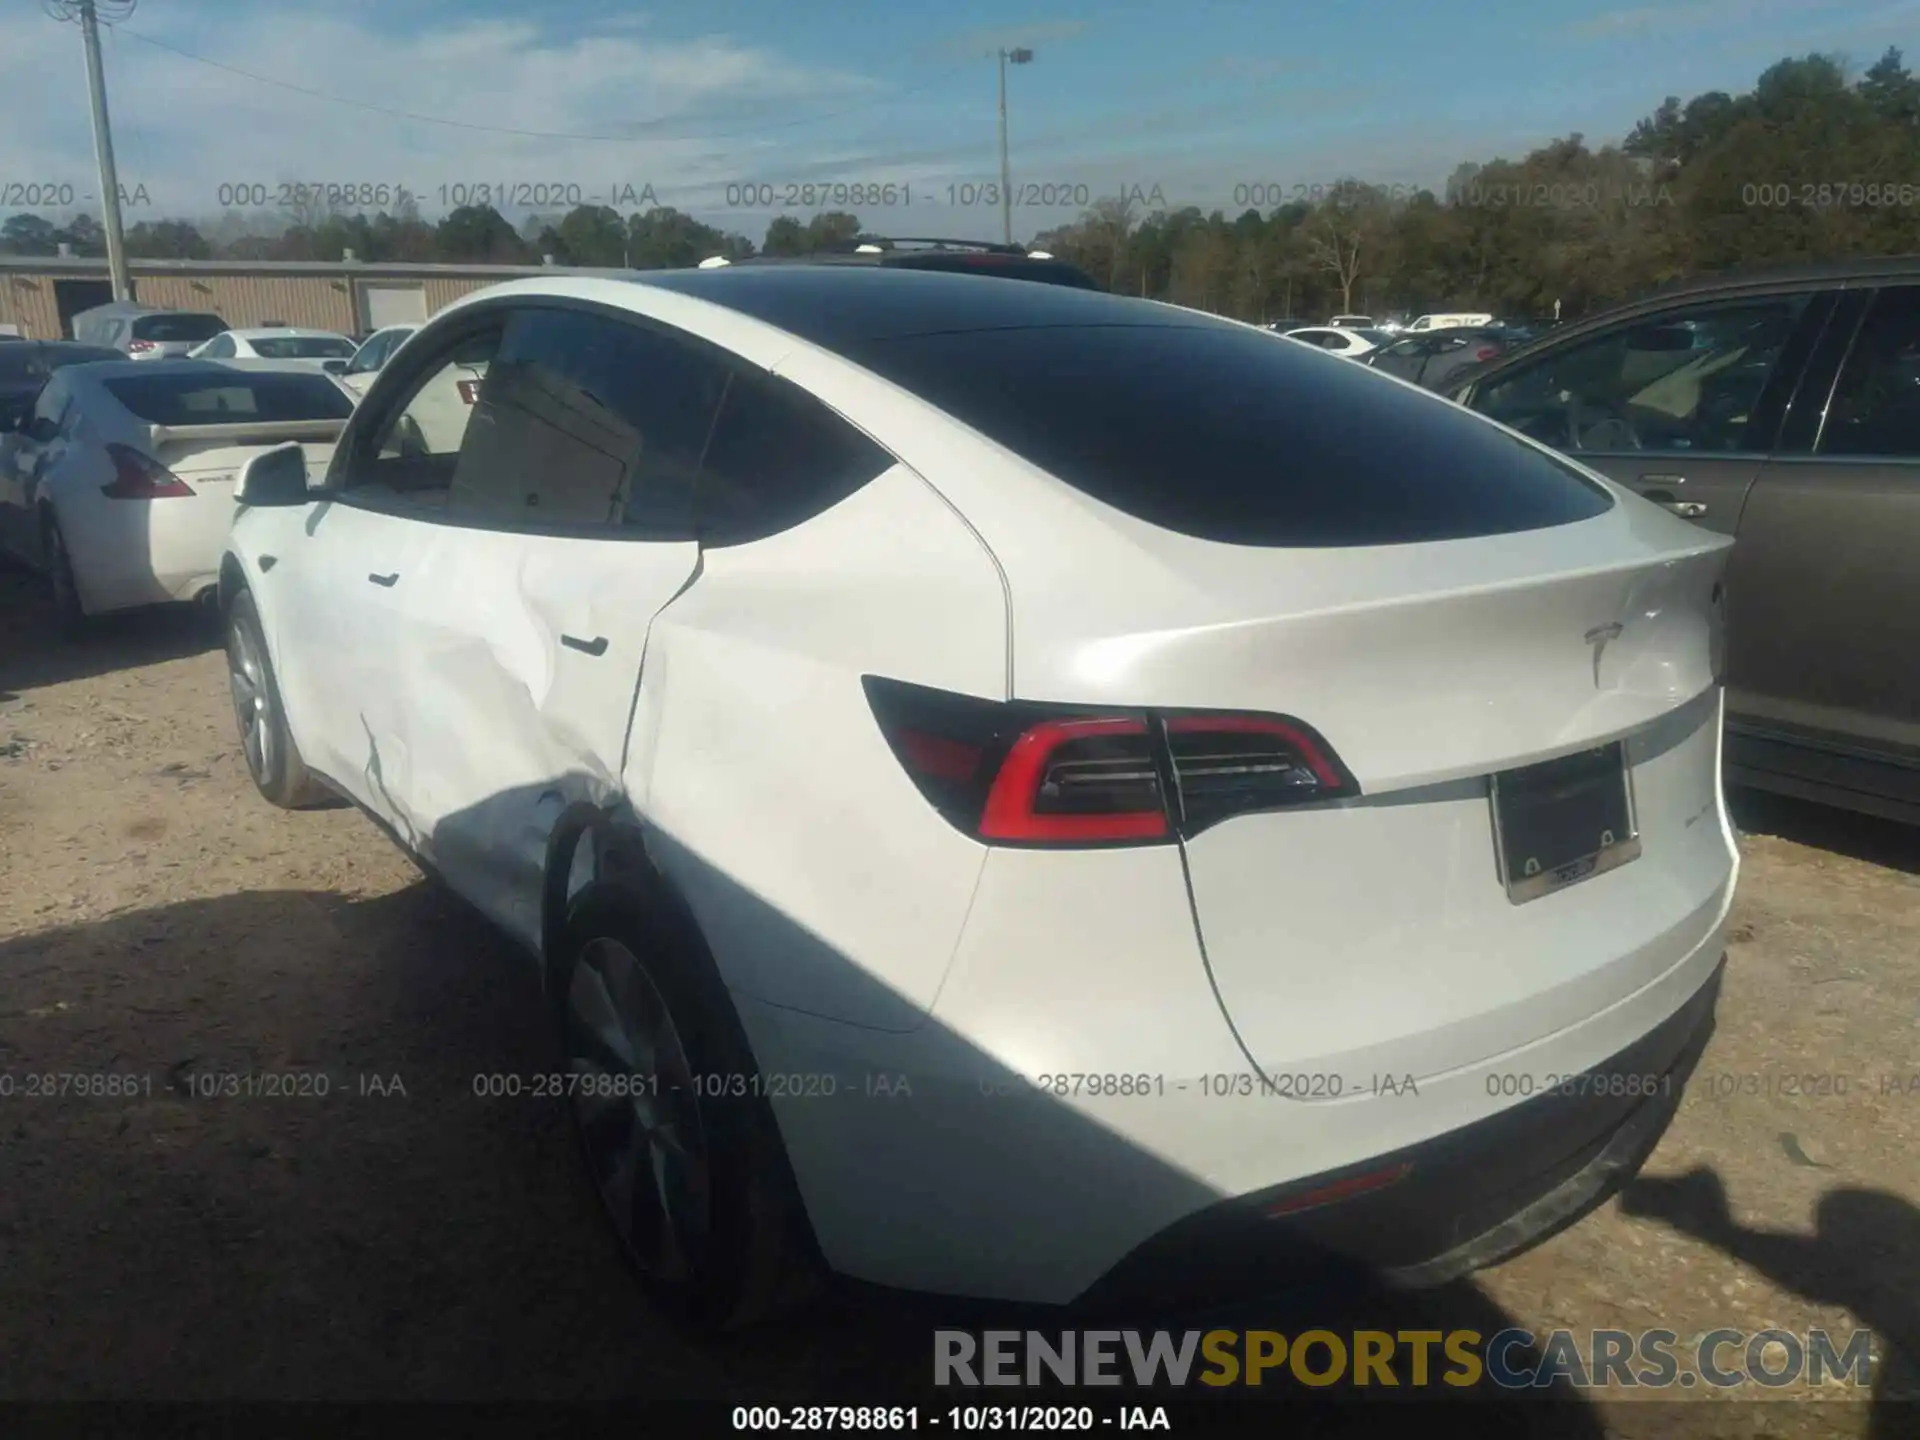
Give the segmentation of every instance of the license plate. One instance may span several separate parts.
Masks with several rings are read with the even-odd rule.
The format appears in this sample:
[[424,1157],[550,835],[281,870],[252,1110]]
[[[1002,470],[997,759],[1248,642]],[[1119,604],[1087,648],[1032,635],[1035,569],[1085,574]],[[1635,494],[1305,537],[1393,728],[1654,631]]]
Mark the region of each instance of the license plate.
[[1491,782],[1491,805],[1496,855],[1500,876],[1511,902],[1520,905],[1635,860],[1641,854],[1624,746],[1618,742],[1536,765],[1494,775]]

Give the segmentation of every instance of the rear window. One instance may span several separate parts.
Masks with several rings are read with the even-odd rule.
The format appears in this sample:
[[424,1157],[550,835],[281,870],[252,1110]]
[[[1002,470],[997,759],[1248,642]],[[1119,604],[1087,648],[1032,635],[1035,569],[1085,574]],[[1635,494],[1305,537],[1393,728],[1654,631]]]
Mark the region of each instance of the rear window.
[[102,382],[111,395],[132,414],[149,425],[184,426],[347,418],[353,412],[351,399],[323,375],[263,373],[249,375],[236,372],[215,377],[182,374],[113,378]]
[[353,355],[357,347],[350,340],[325,337],[274,337],[253,339],[250,343],[252,349],[261,357],[271,359],[309,359],[346,358]]
[[226,330],[229,326],[217,316],[205,314],[164,314],[138,317],[133,324],[133,338],[159,343],[203,342]]
[[847,348],[848,357],[900,385],[1091,497],[1154,524],[1189,536],[1231,544],[1304,547],[1389,545],[1514,533],[1587,519],[1611,509],[1611,496],[1570,467],[1446,402],[1409,392],[1360,366],[1330,366],[1301,346],[1278,346],[1260,332],[1223,326],[1171,327],[1156,325],[970,331],[866,341]]

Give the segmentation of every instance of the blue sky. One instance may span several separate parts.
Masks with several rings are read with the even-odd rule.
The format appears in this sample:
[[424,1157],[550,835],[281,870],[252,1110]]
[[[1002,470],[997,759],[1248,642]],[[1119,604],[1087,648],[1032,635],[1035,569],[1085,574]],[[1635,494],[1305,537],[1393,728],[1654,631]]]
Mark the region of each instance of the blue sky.
[[[758,238],[772,212],[758,201],[808,183],[893,186],[893,209],[853,206],[875,230],[991,236],[999,215],[973,187],[997,178],[994,49],[1030,45],[1036,62],[1009,72],[1014,179],[1062,203],[1017,216],[1018,234],[1071,219],[1083,200],[1130,190],[1236,213],[1249,185],[1318,186],[1351,175],[1378,183],[1439,185],[1458,161],[1513,156],[1570,131],[1613,141],[1666,95],[1748,87],[1763,66],[1786,54],[1841,51],[1864,65],[1914,33],[1920,0],[1690,0],[1645,6],[1592,0],[1482,0],[1477,6],[1370,0],[1308,7],[1250,0],[1069,0],[1050,6],[991,0],[962,9],[826,0],[719,0],[661,9],[594,0],[547,6],[492,0],[246,0],[144,0],[107,41],[107,63],[123,185],[145,187],[126,218],[216,217],[242,186],[276,195],[283,182],[408,186],[430,214],[484,184],[536,185],[559,197],[657,199]],[[96,192],[79,36],[27,0],[0,0],[0,91],[9,101],[0,164],[1,208],[23,208],[21,186],[84,210]],[[423,118],[356,109],[288,86]]]

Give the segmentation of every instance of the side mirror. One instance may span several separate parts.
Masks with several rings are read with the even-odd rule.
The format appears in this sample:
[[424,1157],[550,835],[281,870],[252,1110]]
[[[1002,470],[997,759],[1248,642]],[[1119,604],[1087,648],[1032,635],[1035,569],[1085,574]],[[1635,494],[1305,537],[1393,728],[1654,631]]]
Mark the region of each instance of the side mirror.
[[322,361],[322,367],[328,374],[341,375],[346,373],[349,361],[343,358],[329,358]]
[[281,507],[303,505],[310,499],[306,453],[298,442],[289,442],[258,454],[245,461],[238,472],[234,493],[237,504],[253,507]]

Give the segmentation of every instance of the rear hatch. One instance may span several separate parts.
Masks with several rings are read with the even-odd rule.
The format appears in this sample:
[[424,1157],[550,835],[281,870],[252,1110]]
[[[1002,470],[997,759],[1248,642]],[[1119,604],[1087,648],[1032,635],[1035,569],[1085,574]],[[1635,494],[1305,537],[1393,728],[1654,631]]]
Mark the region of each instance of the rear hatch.
[[[995,489],[929,455],[928,470],[980,532],[1008,577],[1016,698],[1063,705],[1236,712],[1275,719],[1293,747],[1297,790],[1234,801],[1181,839],[1195,917],[1220,1001],[1262,1071],[1337,1077],[1348,1092],[1374,1074],[1434,1076],[1542,1037],[1621,1001],[1690,953],[1722,920],[1736,862],[1718,802],[1719,588],[1728,545],[1450,403],[1236,326],[1162,324],[925,336],[873,346],[863,359],[1033,465]],[[1492,789],[1498,775],[1508,854],[1502,861]],[[1569,773],[1511,774],[1565,756]],[[1188,783],[1171,729],[1175,791]]]

